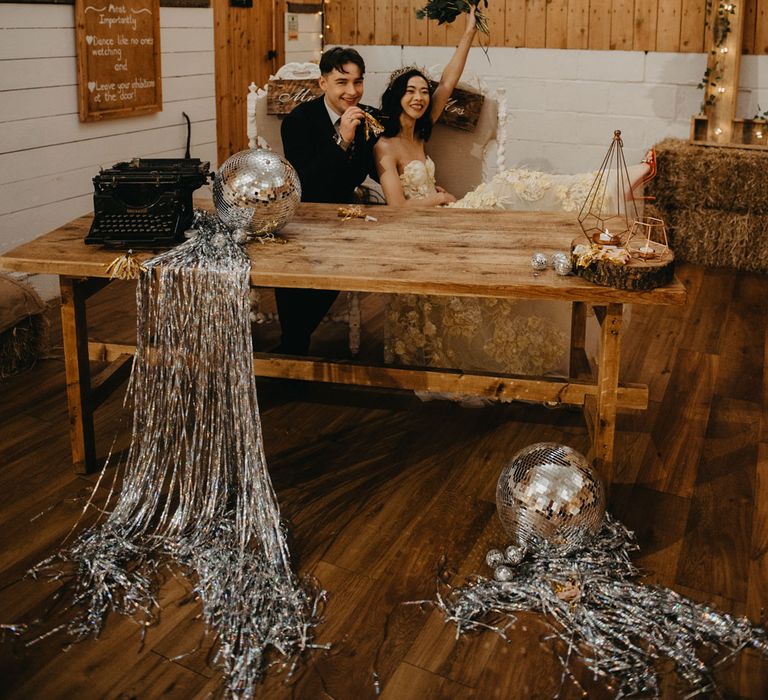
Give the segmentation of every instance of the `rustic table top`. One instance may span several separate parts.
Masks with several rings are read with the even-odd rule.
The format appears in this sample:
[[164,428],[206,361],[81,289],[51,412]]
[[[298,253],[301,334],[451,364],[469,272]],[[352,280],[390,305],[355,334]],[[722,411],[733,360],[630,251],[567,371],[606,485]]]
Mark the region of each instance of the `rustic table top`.
[[[545,298],[600,303],[684,304],[686,289],[677,279],[667,286],[648,291],[629,291],[599,286],[575,276],[560,277],[551,268],[535,276],[530,265],[531,254],[538,251],[550,255],[558,251],[570,251],[571,242],[582,234],[574,213],[526,212],[503,210],[474,210],[435,208],[397,208],[374,206],[363,209],[378,220],[372,223],[359,219],[341,220],[337,204],[301,204],[294,219],[278,233],[286,244],[248,244],[252,265],[251,278],[253,285],[399,293],[421,293],[489,297]],[[0,269],[78,277],[108,277],[106,267],[119,253],[114,250],[83,243],[93,215],[86,215],[0,256]],[[134,250],[140,260],[153,256],[153,251]]]

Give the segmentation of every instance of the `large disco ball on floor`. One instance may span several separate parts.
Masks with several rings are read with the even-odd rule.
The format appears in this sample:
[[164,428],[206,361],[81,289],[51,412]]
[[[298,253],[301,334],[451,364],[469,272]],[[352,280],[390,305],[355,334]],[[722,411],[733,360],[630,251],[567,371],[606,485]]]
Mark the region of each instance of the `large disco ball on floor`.
[[584,547],[600,530],[605,512],[605,491],[601,481],[584,456],[572,448],[555,443],[537,443],[524,448],[515,454],[501,472],[497,485],[496,497],[498,513],[503,526],[515,543],[533,552],[550,552],[565,555]]
[[213,186],[213,201],[219,216],[226,226],[232,230],[241,229],[250,235],[263,235],[277,232],[292,218],[301,199],[301,186],[297,173],[287,160],[268,149],[252,149],[236,153],[225,161],[216,174]]

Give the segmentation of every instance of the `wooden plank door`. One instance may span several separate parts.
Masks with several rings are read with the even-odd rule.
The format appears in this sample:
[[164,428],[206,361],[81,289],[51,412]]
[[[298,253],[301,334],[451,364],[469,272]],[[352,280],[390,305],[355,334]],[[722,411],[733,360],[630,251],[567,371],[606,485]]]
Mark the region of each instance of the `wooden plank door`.
[[220,163],[233,154],[247,147],[246,123],[246,97],[248,93],[248,86],[252,81],[262,86],[282,63],[284,54],[282,17],[285,0],[254,0],[251,7],[231,7],[228,0],[213,0],[215,56],[217,134],[217,155]]

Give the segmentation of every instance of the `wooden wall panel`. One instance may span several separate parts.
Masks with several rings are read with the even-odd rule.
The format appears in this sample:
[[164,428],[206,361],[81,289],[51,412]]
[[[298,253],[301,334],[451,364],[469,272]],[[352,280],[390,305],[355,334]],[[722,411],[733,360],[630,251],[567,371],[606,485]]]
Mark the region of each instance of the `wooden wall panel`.
[[545,27],[545,40],[547,48],[560,49],[567,48],[568,1],[569,0],[549,0],[546,6]]
[[634,10],[634,34],[632,44],[633,50],[654,51],[656,47],[657,7],[657,0],[636,0]]
[[671,52],[676,52],[680,50],[681,14],[681,0],[664,0],[659,3],[658,16],[658,25],[656,47],[656,51]]
[[611,25],[611,0],[590,0],[589,15],[589,37],[588,48],[595,50],[606,50],[610,48]]
[[341,32],[341,0],[328,0],[324,5],[324,44],[338,44],[342,43]]
[[759,54],[768,54],[768,0],[758,0],[756,16],[756,29],[754,45],[754,53]]
[[504,46],[505,42],[505,18],[506,8],[503,2],[498,1],[489,3],[489,7],[483,10],[488,17],[490,34],[489,38],[481,37],[480,41],[484,44],[487,42],[492,46]]
[[393,45],[405,45],[410,43],[410,30],[411,16],[413,13],[410,0],[394,0],[392,4],[392,35],[391,40]]
[[546,45],[546,10],[547,4],[546,0],[527,0],[526,7],[525,46],[531,48],[544,48]]
[[685,52],[704,52],[704,44],[705,4],[697,0],[683,0],[682,7],[680,45],[680,51]]
[[428,45],[433,46],[447,46],[447,28],[445,24],[440,25],[435,21],[429,21],[427,27]]
[[392,21],[393,3],[388,0],[375,0],[375,39],[374,43],[378,45],[388,45],[392,44]]
[[[461,38],[465,29],[465,21],[463,17],[458,17],[455,21],[446,27],[446,45],[451,46],[456,46]],[[483,39],[487,42],[487,38]]]
[[340,44],[348,45],[357,44],[357,3],[353,0],[344,0],[341,2],[340,33],[338,39]]
[[428,25],[432,23],[424,19],[420,20],[416,19],[415,11],[424,5],[424,0],[411,0],[410,25],[410,36],[409,45],[428,45]]
[[505,37],[504,46],[521,47],[525,46],[526,6],[526,0],[506,0],[505,23]]
[[568,7],[567,48],[574,49],[587,49],[589,38],[589,0],[569,0]]
[[744,29],[742,49],[744,54],[753,54],[755,51],[756,25],[758,0],[745,0],[745,12]]
[[357,38],[354,43],[357,44],[371,45],[376,43],[375,24],[376,15],[374,0],[357,0]]
[[[482,45],[536,48],[694,52],[704,52],[704,19],[707,0],[491,0],[483,11],[489,16],[490,36],[478,39]],[[465,25],[460,17],[453,25],[441,25],[416,18],[415,11],[425,6],[427,0],[324,0],[326,43],[333,44],[455,46]],[[743,0],[745,12],[744,52],[749,53],[768,54],[768,0]]]
[[261,84],[266,82],[273,68],[273,62],[267,59],[267,53],[277,47],[273,45],[273,10],[276,3],[258,3],[250,8],[232,8],[227,0],[213,0],[216,88],[217,140],[218,160],[222,161],[232,154],[247,147],[245,116],[245,102],[250,82]]
[[634,9],[633,0],[613,0],[611,12],[611,21],[610,48],[617,50],[631,50],[633,45],[633,15]]

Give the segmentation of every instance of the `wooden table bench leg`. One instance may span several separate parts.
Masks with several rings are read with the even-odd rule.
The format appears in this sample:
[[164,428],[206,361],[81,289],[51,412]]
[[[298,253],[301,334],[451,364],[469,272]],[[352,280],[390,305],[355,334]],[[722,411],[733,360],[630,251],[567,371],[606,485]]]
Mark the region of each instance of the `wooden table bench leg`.
[[601,338],[597,381],[598,387],[594,428],[594,462],[609,491],[613,478],[613,460],[617,407],[617,398],[620,362],[620,348],[623,304],[609,304],[597,314],[601,327]]
[[571,311],[571,333],[570,346],[569,377],[576,378],[589,374],[589,364],[586,355],[585,347],[587,310],[585,302],[572,302]]
[[86,281],[60,276],[62,330],[65,365],[70,436],[74,472],[81,474],[89,473],[96,470],[96,463],[92,404],[90,399],[91,389],[85,302],[91,292]]

